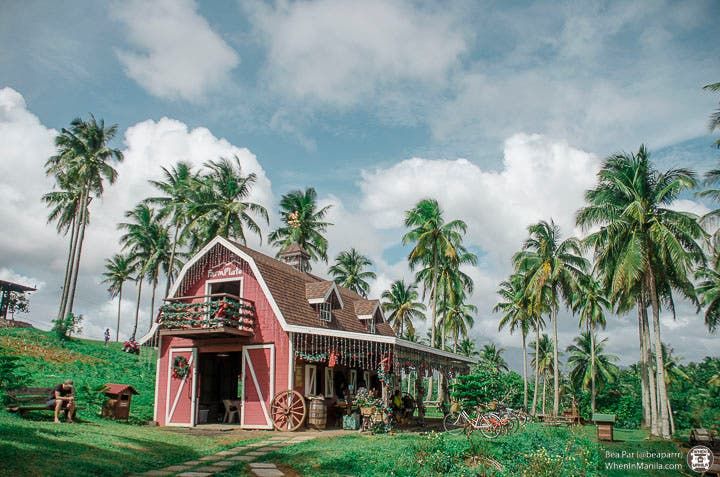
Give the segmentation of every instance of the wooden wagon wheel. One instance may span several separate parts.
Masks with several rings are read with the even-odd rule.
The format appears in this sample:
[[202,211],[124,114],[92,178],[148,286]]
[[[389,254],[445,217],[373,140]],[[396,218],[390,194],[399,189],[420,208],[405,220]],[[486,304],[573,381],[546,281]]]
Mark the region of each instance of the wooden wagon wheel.
[[307,409],[304,397],[299,392],[292,390],[277,392],[273,398],[271,404],[271,415],[275,429],[283,431],[295,431],[302,425],[307,415]]

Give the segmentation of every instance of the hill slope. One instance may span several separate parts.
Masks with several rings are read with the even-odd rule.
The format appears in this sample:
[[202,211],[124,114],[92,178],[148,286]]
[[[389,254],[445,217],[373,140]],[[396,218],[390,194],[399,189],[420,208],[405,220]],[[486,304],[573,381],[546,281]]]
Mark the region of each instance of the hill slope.
[[[122,352],[122,343],[110,343],[107,347],[100,341],[77,339],[62,341],[52,333],[31,329],[5,328],[0,330],[0,354],[16,356],[23,372],[28,374],[28,385],[47,387],[55,385],[66,379],[73,379],[76,385],[79,403],[87,406],[93,397],[92,389],[107,383],[120,383],[132,385],[140,394],[132,400],[131,415],[134,421],[147,421],[153,419],[154,384],[156,359],[154,350],[150,348],[142,348],[140,357]],[[93,412],[83,412],[81,417],[92,419],[96,413],[96,406],[91,406]]]

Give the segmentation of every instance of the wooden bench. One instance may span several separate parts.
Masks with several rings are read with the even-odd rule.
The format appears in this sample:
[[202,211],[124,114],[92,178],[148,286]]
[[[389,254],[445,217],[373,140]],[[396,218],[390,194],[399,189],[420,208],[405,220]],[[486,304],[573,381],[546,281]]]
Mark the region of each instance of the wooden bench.
[[53,388],[28,387],[9,391],[7,393],[9,400],[7,407],[7,411],[23,414],[28,411],[39,410],[53,410],[47,407],[47,402],[53,392]]

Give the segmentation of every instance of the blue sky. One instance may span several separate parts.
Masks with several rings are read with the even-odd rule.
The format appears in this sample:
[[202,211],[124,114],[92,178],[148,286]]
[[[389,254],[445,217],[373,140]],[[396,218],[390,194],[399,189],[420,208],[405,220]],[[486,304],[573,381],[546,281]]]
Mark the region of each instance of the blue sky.
[[[14,204],[33,204],[26,213],[4,211],[1,222],[15,224],[18,234],[0,239],[0,268],[6,276],[20,276],[45,284],[36,295],[31,320],[46,324],[53,308],[64,243],[43,220],[44,209],[36,203],[45,186],[41,166],[51,149],[52,134],[76,116],[91,113],[121,127],[116,144],[126,150],[125,177],[96,209],[95,232],[90,234],[79,308],[88,315],[87,335],[98,336],[112,319],[112,305],[97,282],[104,258],[117,250],[114,223],[146,190],[144,180],[181,156],[199,164],[217,154],[239,154],[247,168],[263,175],[257,194],[271,210],[281,194],[292,188],[315,186],[324,202],[333,205],[332,254],[354,245],[372,257],[380,276],[373,291],[380,292],[392,279],[409,276],[399,244],[401,212],[420,197],[437,196],[449,215],[469,221],[469,244],[482,255],[481,265],[473,272],[478,288],[473,298],[482,310],[473,334],[483,343],[492,338],[510,349],[517,345],[515,337],[496,333],[491,309],[496,284],[508,271],[510,253],[519,246],[528,222],[554,216],[568,234],[574,233],[572,217],[603,156],[647,143],[662,167],[689,166],[701,171],[715,164],[719,155],[707,130],[707,118],[719,99],[700,87],[718,80],[720,65],[715,51],[718,2],[362,2],[318,0],[299,2],[177,2],[3,2],[0,23],[0,136],[6,155],[0,161],[0,187]],[[673,345],[691,359],[710,353],[710,341],[688,309]],[[607,332],[619,336],[609,348],[620,354],[635,351],[631,321],[619,319]],[[700,213],[708,206],[688,196],[681,206]],[[571,340],[574,320],[568,318],[563,339]],[[23,233],[37,237],[37,246],[24,244]]]

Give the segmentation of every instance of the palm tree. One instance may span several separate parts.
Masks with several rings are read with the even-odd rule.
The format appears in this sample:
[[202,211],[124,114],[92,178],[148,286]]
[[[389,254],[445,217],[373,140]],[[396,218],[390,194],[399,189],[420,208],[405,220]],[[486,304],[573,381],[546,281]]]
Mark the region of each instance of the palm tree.
[[595,331],[598,326],[604,329],[606,325],[606,322],[603,310],[611,307],[611,305],[605,296],[604,291],[599,281],[591,275],[582,276],[578,282],[576,292],[573,296],[573,302],[572,306],[574,311],[579,314],[580,327],[585,326],[588,332],[590,343],[589,349],[591,353],[589,374],[591,382],[591,412],[595,414],[596,384],[596,378],[597,374],[594,369],[596,364],[595,350],[601,346],[595,346]]
[[[690,278],[697,265],[705,263],[705,256],[698,242],[707,237],[694,214],[673,210],[668,207],[683,192],[693,189],[697,183],[693,173],[686,169],[673,169],[663,172],[654,169],[645,146],[641,146],[637,154],[616,154],[607,158],[598,174],[599,182],[595,188],[586,192],[587,205],[578,212],[577,224],[587,229],[593,226],[600,226],[599,230],[586,237],[586,243],[594,249],[596,265],[611,301],[624,307],[634,300],[638,308],[643,374],[650,374],[649,365],[651,346],[649,326],[645,317],[648,302],[652,311],[654,347],[661,350],[660,315],[661,300],[673,311],[673,290],[678,291],[692,302],[697,303],[695,290]],[[651,408],[651,433],[670,439],[670,427],[662,353],[655,352],[655,365],[657,393],[649,389]],[[652,418],[655,410],[659,411],[659,420]],[[657,394],[657,407],[652,404]]]
[[530,236],[523,245],[523,250],[517,253],[513,258],[516,268],[528,276],[528,289],[532,301],[537,304],[543,300],[543,296],[547,293],[550,304],[551,321],[553,326],[553,367],[554,377],[553,381],[554,391],[553,415],[558,416],[560,396],[559,379],[557,316],[561,299],[567,305],[571,304],[573,290],[577,282],[586,272],[590,264],[581,254],[580,242],[575,238],[569,238],[561,241],[560,230],[553,222],[542,221],[527,228]]
[[504,352],[504,348],[497,348],[493,342],[489,343],[484,345],[480,352],[480,359],[479,357],[480,364],[497,372],[508,371],[508,364],[502,356]]
[[700,303],[706,310],[704,316],[706,325],[711,333],[715,332],[720,324],[720,274],[716,268],[702,267],[696,273],[696,277],[699,281],[697,288],[697,293],[700,299]]
[[[323,221],[332,205],[326,206],[318,210],[317,199],[317,194],[314,188],[310,187],[304,191],[298,190],[292,191],[282,196],[280,203],[281,219],[284,225],[272,232],[269,236],[270,243],[279,248],[278,253],[295,242],[308,252],[312,260],[322,260],[327,263],[327,253],[328,241],[323,235],[331,223]],[[306,261],[307,270],[302,271],[310,271],[310,264]]]
[[458,343],[460,338],[467,338],[470,330],[474,325],[474,316],[478,311],[477,306],[465,302],[465,296],[460,296],[449,301],[444,305],[442,310],[444,315],[443,331],[448,330],[453,338],[453,353],[457,352]]
[[[543,333],[537,341],[531,343],[531,348],[535,347],[535,351],[531,352],[531,364],[540,371],[543,383],[542,396],[542,414],[546,414],[545,408],[546,386],[548,377],[552,374],[555,374],[553,369],[554,365],[554,356],[553,345],[547,334]],[[535,409],[533,409],[533,416],[535,413]]]
[[124,160],[121,150],[112,148],[107,145],[117,133],[117,124],[106,128],[103,120],[98,121],[91,115],[87,121],[77,118],[71,121],[69,129],[63,128],[55,140],[57,154],[46,161],[46,174],[54,176],[61,189],[71,181],[75,183],[80,193],[74,216],[74,226],[71,264],[67,290],[61,299],[59,316],[63,317],[73,309],[86,226],[89,222],[89,204],[93,197],[101,197],[104,191],[104,181],[113,184],[117,178],[117,172],[110,163]]
[[123,286],[126,281],[130,279],[133,272],[131,260],[125,255],[121,254],[116,254],[111,258],[106,260],[105,266],[106,270],[103,274],[104,278],[103,283],[108,284],[108,291],[112,299],[118,296],[118,306],[116,330],[116,343],[119,339],[119,334],[121,310],[122,296]]
[[[676,382],[680,380],[686,381],[690,381],[690,378],[686,372],[681,368],[681,358],[673,355],[674,349],[663,342],[661,348],[663,355],[663,359],[665,367],[665,383],[668,388],[670,387]],[[675,434],[675,426],[671,402],[667,399],[668,413],[670,421],[671,434]]]
[[[438,311],[442,316],[437,320],[436,325],[441,331],[439,348],[446,349],[446,332],[450,330],[448,316],[449,311],[453,308],[457,311],[462,310],[466,295],[472,293],[474,285],[472,279],[460,269],[460,265],[474,265],[478,262],[476,255],[466,250],[459,242],[455,247],[457,253],[453,256],[441,256],[437,277],[437,292],[438,298],[437,305]],[[424,283],[428,288],[432,283],[433,271],[432,267],[427,266],[416,273],[416,281]],[[459,322],[455,324],[464,329],[463,323]],[[472,308],[467,310],[474,313],[478,310]],[[472,317],[470,317],[470,326],[472,326]]]
[[209,171],[198,180],[198,186],[193,193],[193,201],[186,212],[192,219],[189,226],[192,231],[192,251],[197,250],[214,237],[218,236],[246,243],[246,228],[258,236],[262,242],[262,232],[255,218],[259,217],[269,224],[269,217],[267,211],[263,206],[247,200],[257,179],[255,172],[244,176],[239,158],[235,157],[233,162],[223,157],[217,161],[209,161],[204,165]]
[[[709,124],[709,128],[711,132],[720,129],[720,108],[711,114]],[[704,86],[703,89],[714,92],[720,92],[720,82],[709,84]],[[720,138],[714,144],[720,149]]]
[[153,286],[152,291],[150,319],[150,329],[153,322],[155,294],[161,267],[167,263],[171,249],[168,229],[158,216],[155,210],[149,207],[144,203],[140,203],[133,210],[126,212],[125,216],[133,221],[117,225],[126,232],[121,238],[123,249],[127,249],[132,263],[138,285],[138,292],[135,316],[135,322],[132,335],[133,340],[136,336],[143,279],[147,278]]
[[468,338],[464,338],[459,344],[457,352],[461,355],[472,358],[479,356],[479,351],[477,351],[476,346],[474,341]]
[[425,305],[419,301],[417,287],[414,283],[406,285],[403,280],[399,280],[392,283],[390,289],[384,292],[381,297],[384,301],[382,304],[383,311],[387,314],[389,322],[399,337],[404,337],[405,333],[414,337],[415,333],[414,320],[425,320],[424,313],[426,309]]
[[431,346],[436,346],[437,308],[438,302],[437,291],[442,259],[459,260],[458,246],[460,246],[467,227],[463,221],[455,220],[445,223],[443,213],[437,201],[433,199],[423,199],[405,214],[405,226],[411,229],[403,237],[402,241],[404,245],[415,244],[408,257],[409,266],[414,270],[419,264],[430,270],[423,282],[425,296],[428,292],[431,302]]
[[81,196],[81,190],[75,182],[71,180],[64,174],[57,174],[56,180],[60,190],[56,190],[43,195],[42,200],[46,205],[51,208],[48,218],[48,222],[56,222],[56,227],[59,234],[66,235],[70,230],[70,237],[67,257],[61,296],[61,305],[58,310],[57,318],[60,319],[63,315],[63,305],[66,301],[71,275],[76,242],[75,238],[77,213]]
[[499,323],[498,332],[507,326],[511,334],[520,329],[523,354],[523,406],[526,411],[528,407],[527,351],[526,341],[529,332],[533,324],[530,307],[528,301],[525,288],[526,278],[523,274],[515,273],[508,280],[504,281],[499,284],[498,294],[502,301],[498,302],[493,309],[494,312],[499,312],[503,313]]
[[[606,384],[613,382],[620,372],[616,364],[619,357],[604,353],[604,348],[607,338],[597,341],[592,336],[590,331],[586,331],[574,339],[574,343],[566,348],[569,355],[567,363],[570,369],[569,378],[576,390],[591,388],[591,393],[602,390]],[[591,398],[594,405],[594,395]],[[593,407],[592,413],[596,412]]]
[[159,218],[164,219],[168,218],[173,229],[172,247],[168,261],[165,266],[168,272],[165,294],[166,298],[174,278],[175,268],[171,265],[176,263],[177,249],[184,237],[186,227],[190,221],[189,210],[194,198],[195,189],[199,186],[199,174],[193,171],[190,164],[181,161],[169,169],[163,167],[163,180],[151,180],[150,183],[164,195],[150,198],[145,201],[150,205],[155,205],[159,207],[158,214]]
[[370,287],[368,280],[376,279],[376,273],[365,269],[373,265],[370,259],[359,253],[356,249],[352,248],[338,254],[335,260],[335,264],[328,269],[330,273],[337,284],[353,291],[366,298]]

